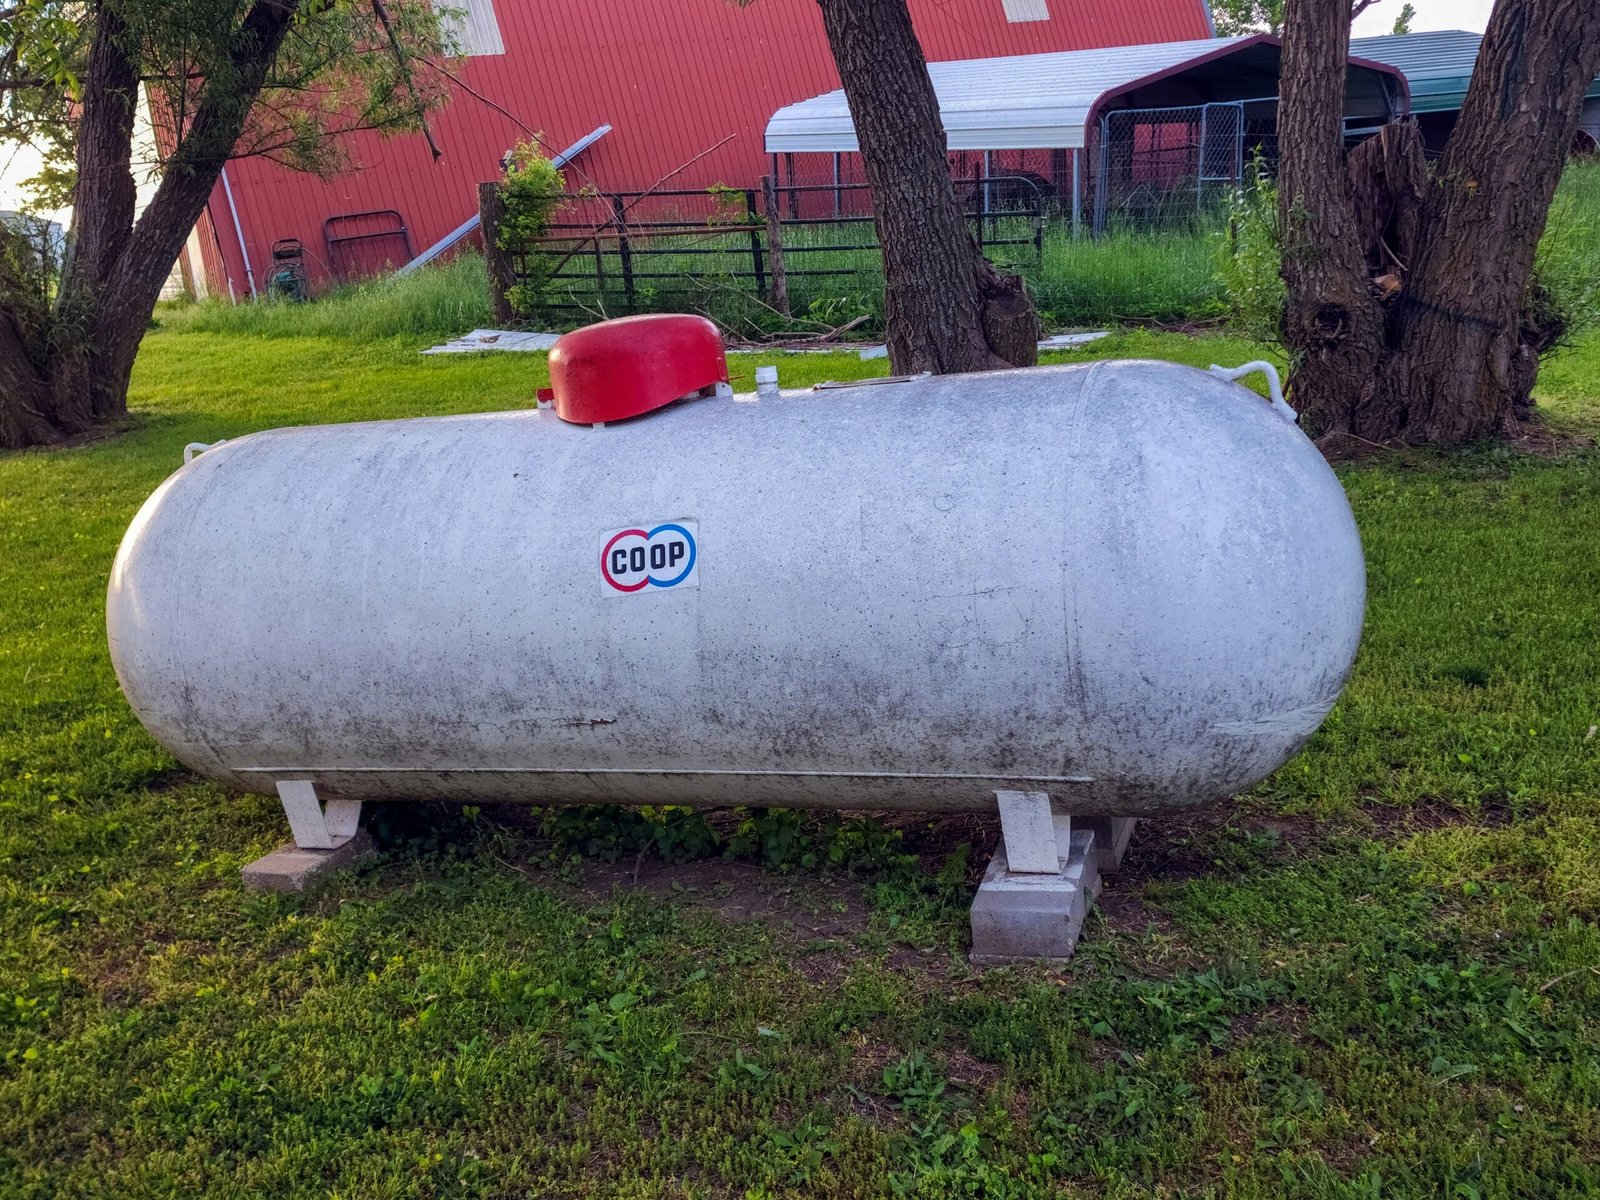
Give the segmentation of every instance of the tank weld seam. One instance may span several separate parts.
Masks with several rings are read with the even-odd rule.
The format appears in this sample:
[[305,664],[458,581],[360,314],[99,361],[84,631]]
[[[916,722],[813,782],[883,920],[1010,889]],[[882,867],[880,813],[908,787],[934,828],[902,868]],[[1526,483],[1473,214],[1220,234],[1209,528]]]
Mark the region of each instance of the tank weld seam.
[[1333,702],[1312,705],[1288,712],[1248,721],[1226,722],[1214,724],[1211,728],[1214,733],[1246,736],[1258,734],[1285,734],[1300,735],[1313,733],[1332,711]]
[[705,776],[841,779],[989,781],[997,780],[1071,784],[1094,784],[1098,777],[1083,775],[1061,776],[1019,775],[1007,773],[983,774],[882,772],[804,771],[714,769],[592,768],[487,767],[259,766],[230,768],[240,774],[483,774],[609,775],[698,777]]

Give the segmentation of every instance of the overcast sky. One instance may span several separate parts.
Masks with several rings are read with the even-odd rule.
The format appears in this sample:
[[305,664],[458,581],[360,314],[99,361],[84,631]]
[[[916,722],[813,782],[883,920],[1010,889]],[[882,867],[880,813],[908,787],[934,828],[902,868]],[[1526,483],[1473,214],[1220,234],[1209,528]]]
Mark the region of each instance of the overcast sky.
[[[1460,29],[1481,32],[1485,30],[1494,0],[1412,0],[1417,12],[1412,24],[1413,31]],[[1356,36],[1372,36],[1390,33],[1405,0],[1380,0],[1356,21],[1353,30]]]

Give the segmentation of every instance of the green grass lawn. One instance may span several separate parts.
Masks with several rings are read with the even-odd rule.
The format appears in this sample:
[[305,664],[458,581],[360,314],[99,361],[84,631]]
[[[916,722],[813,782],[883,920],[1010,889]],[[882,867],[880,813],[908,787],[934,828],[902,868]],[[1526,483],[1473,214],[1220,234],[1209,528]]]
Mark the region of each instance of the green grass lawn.
[[[244,892],[238,869],[285,839],[276,804],[196,781],[151,744],[119,695],[105,651],[102,609],[107,570],[126,522],[190,443],[277,425],[526,406],[545,377],[540,356],[417,357],[417,341],[246,336],[183,330],[152,334],[134,376],[135,425],[124,437],[0,463],[0,1197],[422,1197],[1445,1197],[1457,1200],[1596,1195],[1600,1183],[1600,720],[1600,454],[1568,443],[1600,431],[1600,337],[1551,364],[1543,391],[1562,446],[1388,456],[1341,468],[1369,550],[1371,601],[1367,640],[1349,693],[1305,754],[1239,802],[1178,825],[1144,824],[1069,967],[971,971],[963,960],[966,908],[995,833],[988,819],[863,821],[756,814],[697,815],[377,808],[381,857],[308,900]],[[1093,354],[1237,363],[1259,354],[1249,343],[1135,333],[1096,345]],[[782,358],[786,386],[884,369],[844,355]],[[745,388],[759,358],[734,362]]]

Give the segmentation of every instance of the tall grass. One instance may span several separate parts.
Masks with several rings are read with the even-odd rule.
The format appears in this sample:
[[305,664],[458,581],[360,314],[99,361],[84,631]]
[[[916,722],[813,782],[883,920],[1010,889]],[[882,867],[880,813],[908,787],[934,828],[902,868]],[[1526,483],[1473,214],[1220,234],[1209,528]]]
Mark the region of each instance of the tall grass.
[[[1275,230],[1276,197],[1270,182],[1245,190],[1233,212],[1234,238],[1203,226],[1165,233],[1117,229],[1100,238],[1074,238],[1065,223],[1052,222],[1037,253],[1028,219],[1002,220],[988,228],[988,236],[1016,243],[993,247],[992,257],[1023,272],[1047,327],[1198,321],[1229,317],[1238,328],[1260,339],[1274,336],[1282,303]],[[787,328],[826,329],[864,318],[855,331],[865,336],[881,331],[883,310],[881,257],[876,250],[855,248],[872,239],[869,221],[831,226],[798,226],[786,233],[791,321],[786,321],[756,292],[749,230],[711,231],[692,239],[659,240],[656,254],[647,235],[634,240],[632,296],[623,287],[623,264],[613,244],[595,253],[576,254],[546,294],[553,304],[534,319],[542,327],[560,329],[631,310],[702,312],[739,335],[759,335]],[[323,335],[364,341],[423,336],[442,339],[492,322],[482,258],[465,254],[445,265],[343,288],[308,304],[266,301],[236,305],[219,302],[162,310],[160,322],[173,328],[279,337]],[[1563,179],[1539,253],[1539,278],[1576,331],[1600,325],[1600,162],[1574,163]]]
[[1589,159],[1573,162],[1564,175],[1553,204],[1537,260],[1537,278],[1549,293],[1555,308],[1566,317],[1572,333],[1600,326],[1600,160]]
[[325,336],[364,341],[423,335],[445,338],[491,323],[487,278],[482,258],[476,254],[464,254],[444,264],[346,286],[306,304],[268,298],[234,305],[222,300],[158,310],[158,319],[164,327],[194,331],[277,337]]
[[[1069,227],[1053,221],[1036,249],[1032,220],[1022,217],[985,223],[990,260],[1024,273],[1045,322],[1051,326],[1200,320],[1226,313],[1225,287],[1216,272],[1214,233],[1201,229],[1154,233],[1118,230],[1100,239],[1073,238]],[[641,312],[683,307],[704,313],[737,332],[766,332],[784,323],[756,294],[748,231],[657,238],[656,249],[647,237],[634,238],[631,264],[636,281],[631,305]],[[833,327],[864,315],[868,330],[881,328],[883,278],[879,251],[856,248],[874,239],[870,220],[821,226],[797,225],[784,231],[790,310],[799,321]],[[628,305],[621,259],[610,245],[597,256],[587,253],[570,261],[565,273],[546,293],[555,306],[545,315],[562,318],[623,312]]]
[[1067,228],[1053,228],[1046,236],[1039,265],[1025,270],[1039,310],[1048,324],[1110,324],[1147,321],[1174,322],[1215,318],[1227,311],[1224,285],[1215,268],[1215,234],[1196,230],[1165,232],[1112,231],[1098,239],[1086,236],[1075,240]]

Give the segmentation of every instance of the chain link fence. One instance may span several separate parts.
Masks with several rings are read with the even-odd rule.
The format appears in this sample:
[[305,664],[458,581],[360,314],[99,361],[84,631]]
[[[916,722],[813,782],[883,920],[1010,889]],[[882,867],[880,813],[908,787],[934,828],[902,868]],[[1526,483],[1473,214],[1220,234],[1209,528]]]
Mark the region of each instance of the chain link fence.
[[1277,98],[1158,109],[1122,110],[1105,114],[1095,132],[1092,227],[1097,236],[1112,230],[1164,230],[1195,225],[1214,227],[1219,224],[1228,194],[1244,179],[1247,167],[1259,159],[1271,173],[1277,161]]

